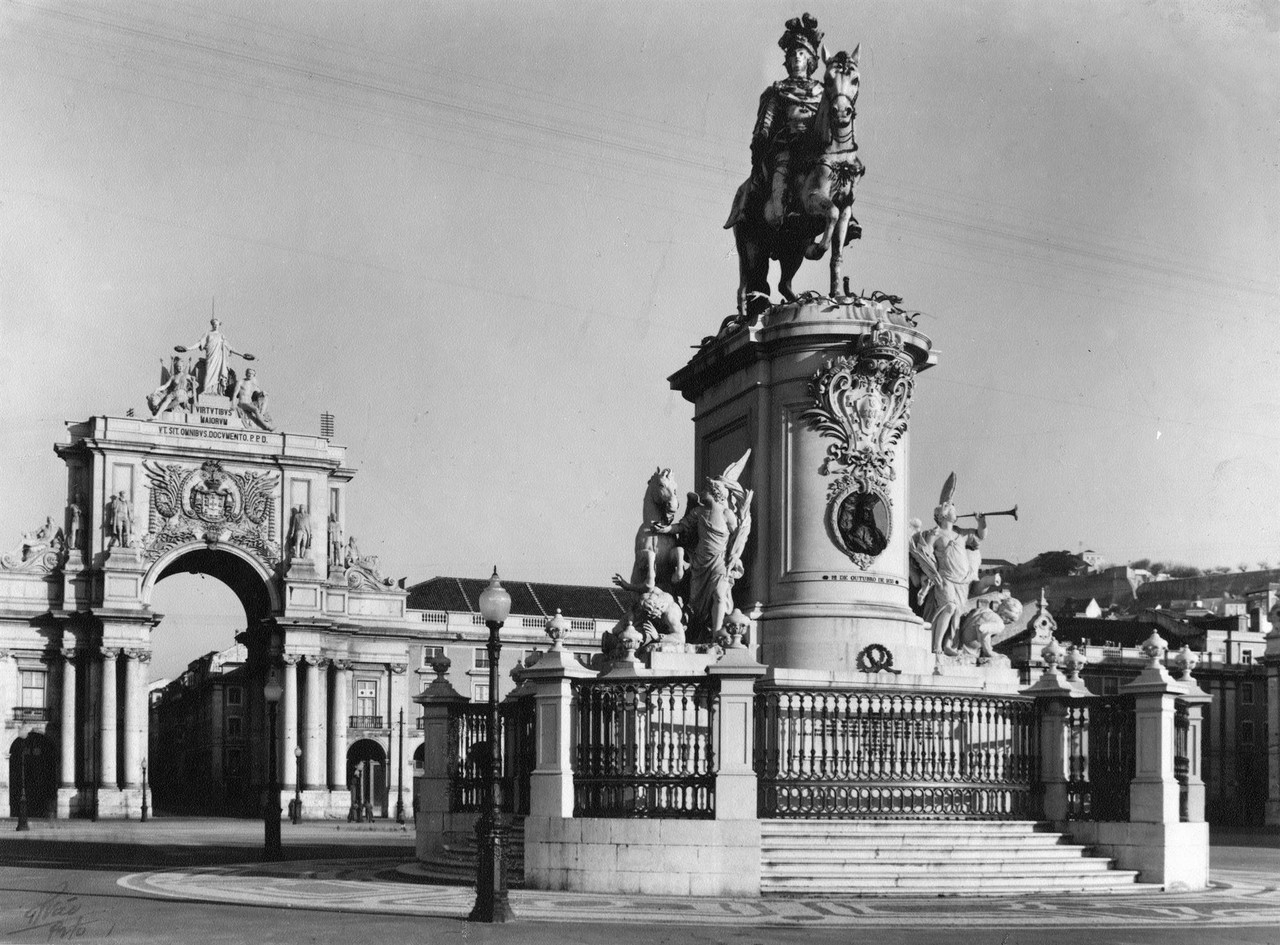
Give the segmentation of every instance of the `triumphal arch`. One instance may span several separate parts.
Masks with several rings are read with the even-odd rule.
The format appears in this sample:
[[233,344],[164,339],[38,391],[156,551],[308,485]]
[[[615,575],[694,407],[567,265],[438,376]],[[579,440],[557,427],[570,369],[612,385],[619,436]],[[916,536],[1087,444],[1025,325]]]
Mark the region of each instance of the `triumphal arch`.
[[[144,408],[67,424],[67,438],[54,446],[68,477],[63,522],[49,515],[0,560],[0,709],[8,729],[10,795],[21,777],[33,813],[127,817],[140,813],[149,740],[148,671],[153,633],[164,617],[150,606],[156,583],[183,572],[207,574],[231,587],[245,609],[246,623],[237,637],[247,651],[244,715],[249,737],[245,770],[256,783],[267,769],[267,711],[262,685],[273,670],[284,688],[279,709],[279,771],[288,791],[299,788],[309,815],[347,815],[350,804],[348,752],[369,733],[353,728],[354,720],[376,718],[380,730],[389,726],[394,706],[409,706],[406,671],[413,626],[406,620],[404,587],[383,576],[377,557],[362,555],[347,525],[347,496],[354,473],[333,437],[277,430],[251,354],[235,351],[215,318],[196,346],[177,346]],[[355,677],[378,681],[376,703],[352,715],[351,694]]]

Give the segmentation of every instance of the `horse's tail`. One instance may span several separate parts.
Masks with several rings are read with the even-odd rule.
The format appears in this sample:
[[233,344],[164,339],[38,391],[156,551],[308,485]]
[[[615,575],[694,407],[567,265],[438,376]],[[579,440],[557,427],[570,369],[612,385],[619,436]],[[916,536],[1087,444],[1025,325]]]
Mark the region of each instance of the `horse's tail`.
[[746,206],[754,190],[753,177],[749,176],[738,189],[735,195],[729,216],[723,229],[731,229],[746,218]]

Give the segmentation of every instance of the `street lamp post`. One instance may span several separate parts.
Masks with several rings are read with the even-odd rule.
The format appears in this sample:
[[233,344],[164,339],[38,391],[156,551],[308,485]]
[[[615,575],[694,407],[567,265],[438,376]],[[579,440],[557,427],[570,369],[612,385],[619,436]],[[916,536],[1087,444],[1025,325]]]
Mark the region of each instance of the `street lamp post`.
[[399,765],[397,771],[397,796],[395,818],[397,823],[403,825],[405,821],[405,817],[403,801],[403,767],[404,745],[404,710],[400,707],[399,714]]
[[487,803],[476,825],[478,844],[477,877],[477,898],[468,919],[476,922],[505,923],[515,919],[508,900],[506,869],[506,850],[507,830],[501,816],[501,751],[499,737],[498,668],[501,645],[499,633],[511,608],[511,597],[502,587],[495,567],[489,584],[479,597],[479,608],[489,632],[487,647],[489,660],[488,735],[490,761],[487,782]]
[[300,788],[302,777],[302,746],[295,746],[294,752],[295,762],[295,797],[290,803],[290,818],[292,824],[296,825],[301,821],[302,803],[300,792]]
[[20,787],[18,803],[16,831],[25,832],[30,830],[28,818],[28,803],[26,785],[26,767],[27,749],[29,741],[29,737],[21,739],[21,746],[17,748],[19,764],[19,781]]
[[140,820],[145,823],[149,817],[148,794],[147,763],[147,758],[144,756],[141,761],[142,791]]
[[282,858],[281,843],[281,814],[280,797],[281,791],[277,768],[277,744],[276,721],[278,704],[284,692],[273,665],[263,692],[268,707],[269,727],[269,758],[266,808],[264,814],[264,860],[278,860]]

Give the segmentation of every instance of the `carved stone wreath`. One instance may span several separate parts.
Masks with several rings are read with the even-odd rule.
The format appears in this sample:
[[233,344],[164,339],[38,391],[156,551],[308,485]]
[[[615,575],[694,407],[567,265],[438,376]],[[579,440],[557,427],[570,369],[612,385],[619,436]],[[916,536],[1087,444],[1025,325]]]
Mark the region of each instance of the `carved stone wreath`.
[[248,550],[272,568],[280,562],[280,548],[268,535],[268,523],[273,504],[272,493],[278,481],[275,473],[235,473],[224,470],[218,460],[208,460],[198,468],[145,461],[144,466],[151,484],[152,507],[163,523],[149,534],[143,542],[144,555],[152,561],[171,548],[193,541],[203,540],[212,544],[227,542]]
[[883,644],[873,643],[863,648],[858,654],[855,662],[859,671],[866,673],[873,673],[885,671],[897,673],[893,668],[893,653]]
[[819,472],[840,477],[828,488],[827,529],[831,541],[861,569],[866,570],[883,549],[871,553],[865,548],[856,548],[839,524],[846,502],[868,502],[872,499],[849,498],[858,494],[872,496],[884,504],[886,515],[883,538],[887,545],[893,508],[886,486],[895,478],[893,463],[896,447],[907,430],[916,371],[912,356],[906,351],[903,336],[879,322],[852,356],[843,355],[825,363],[808,384],[813,404],[800,415],[811,429],[830,440]]

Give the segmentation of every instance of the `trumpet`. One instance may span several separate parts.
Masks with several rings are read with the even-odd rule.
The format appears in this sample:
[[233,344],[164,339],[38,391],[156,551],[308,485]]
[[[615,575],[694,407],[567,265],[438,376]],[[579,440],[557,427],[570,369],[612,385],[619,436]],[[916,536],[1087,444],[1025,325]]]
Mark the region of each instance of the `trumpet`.
[[1001,516],[1011,516],[1016,522],[1018,519],[1018,508],[1016,505],[1011,509],[1002,511],[980,512],[967,513],[957,516],[957,520],[968,518],[976,518],[980,516],[988,517]]

